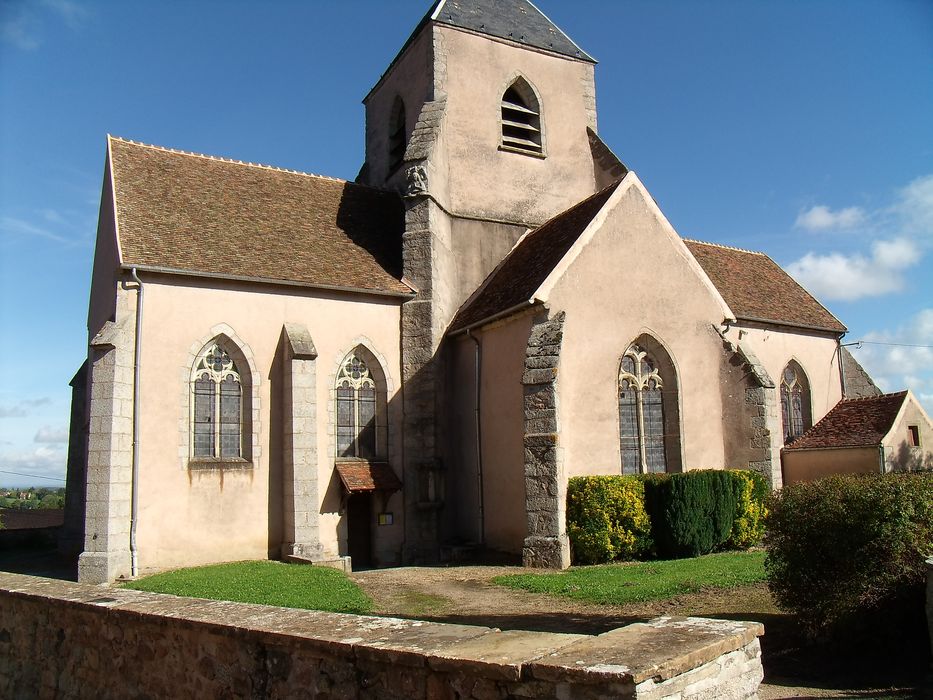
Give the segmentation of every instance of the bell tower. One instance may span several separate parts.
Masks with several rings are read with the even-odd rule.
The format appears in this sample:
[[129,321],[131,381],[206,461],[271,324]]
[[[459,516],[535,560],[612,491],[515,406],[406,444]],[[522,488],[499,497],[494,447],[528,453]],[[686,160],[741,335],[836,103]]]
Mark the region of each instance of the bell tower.
[[364,184],[398,190],[407,204],[403,252],[405,279],[417,289],[417,296],[402,307],[402,338],[405,428],[406,561],[434,561],[446,534],[444,512],[447,456],[446,373],[442,341],[454,313],[510,250],[521,235],[626,174],[624,167],[596,136],[595,61],[528,0],[440,0],[433,5],[366,98],[366,160],[358,178]]

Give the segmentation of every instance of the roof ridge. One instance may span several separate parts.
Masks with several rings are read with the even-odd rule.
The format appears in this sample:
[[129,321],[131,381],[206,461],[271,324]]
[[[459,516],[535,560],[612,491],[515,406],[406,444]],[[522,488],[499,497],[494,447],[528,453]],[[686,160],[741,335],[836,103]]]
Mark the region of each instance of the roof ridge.
[[884,393],[878,395],[854,397],[842,399],[842,401],[847,403],[854,402],[860,402],[879,401],[877,400],[896,398],[905,396],[909,391],[905,389],[900,391]]
[[[550,224],[554,221],[563,217],[580,208],[602,194],[611,189],[617,188],[624,178],[620,178],[603,188],[556,214],[538,226],[530,230],[526,239],[534,235],[534,234]],[[516,241],[516,248],[518,243]]]
[[736,251],[768,257],[766,253],[759,251],[732,246],[689,238],[683,238],[684,242],[694,243],[698,244],[711,246],[723,249]]
[[390,191],[357,182],[334,177],[275,166],[266,164],[249,162],[237,159],[229,158],[151,144],[108,134],[108,139],[120,142],[173,154],[204,159],[219,162],[233,164],[313,178],[363,187],[385,193],[391,193]]

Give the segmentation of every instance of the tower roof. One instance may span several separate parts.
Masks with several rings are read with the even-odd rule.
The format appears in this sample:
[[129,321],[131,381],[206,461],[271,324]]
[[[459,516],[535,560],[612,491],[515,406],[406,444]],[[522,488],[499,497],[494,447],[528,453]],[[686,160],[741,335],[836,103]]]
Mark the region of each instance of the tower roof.
[[527,0],[438,0],[427,15],[429,19],[439,23],[468,30],[595,63],[594,59],[587,54],[534,5]]

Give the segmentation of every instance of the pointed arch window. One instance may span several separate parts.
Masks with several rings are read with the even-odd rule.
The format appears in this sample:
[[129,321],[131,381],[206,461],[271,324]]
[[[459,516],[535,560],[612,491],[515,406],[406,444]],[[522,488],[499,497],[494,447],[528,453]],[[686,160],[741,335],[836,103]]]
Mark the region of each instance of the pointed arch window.
[[345,358],[338,373],[336,384],[336,446],[338,458],[356,458],[370,461],[384,459],[386,455],[386,393],[384,376],[377,360],[362,348],[357,348]]
[[539,155],[543,153],[540,108],[538,100],[531,86],[523,78],[518,78],[503,94],[501,102],[501,113],[502,145],[503,149]]
[[659,342],[646,335],[636,340],[624,353],[619,367],[618,386],[620,444],[623,474],[660,473],[681,470],[677,378],[673,363]]
[[810,391],[809,384],[805,373],[802,368],[797,362],[792,360],[784,369],[780,389],[782,416],[785,444],[789,444],[799,437],[812,426]]
[[406,116],[404,103],[400,97],[396,97],[391,114],[389,126],[389,168],[390,172],[394,171],[403,164],[406,147]]
[[215,341],[207,346],[196,361],[192,377],[192,457],[197,460],[220,460],[245,458],[244,447],[244,418],[243,383],[239,368],[228,350],[219,342]]

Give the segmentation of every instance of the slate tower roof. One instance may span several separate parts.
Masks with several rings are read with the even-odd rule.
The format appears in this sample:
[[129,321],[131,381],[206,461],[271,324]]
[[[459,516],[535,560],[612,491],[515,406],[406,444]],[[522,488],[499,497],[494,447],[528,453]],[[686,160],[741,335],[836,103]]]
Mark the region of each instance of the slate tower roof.
[[425,18],[443,24],[468,30],[595,63],[594,59],[587,54],[534,5],[527,0],[438,0]]

